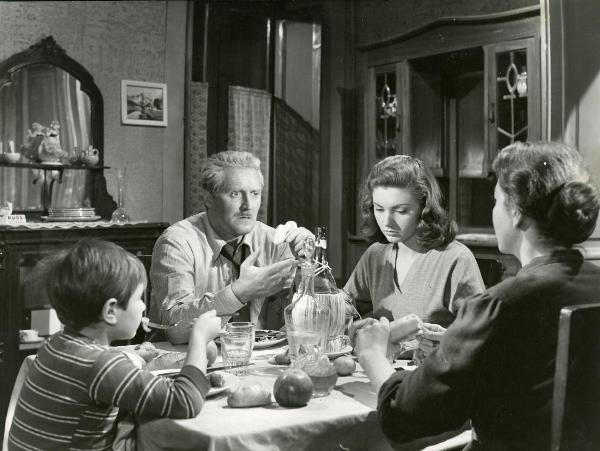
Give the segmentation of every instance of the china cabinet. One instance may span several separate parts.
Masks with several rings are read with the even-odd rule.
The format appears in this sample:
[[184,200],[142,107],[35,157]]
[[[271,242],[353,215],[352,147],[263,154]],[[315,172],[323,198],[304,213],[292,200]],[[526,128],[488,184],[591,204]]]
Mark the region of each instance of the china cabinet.
[[[386,41],[360,46],[357,58],[357,78],[361,85],[357,116],[360,122],[353,178],[358,182],[365,180],[369,170],[375,162],[390,155],[407,154],[421,159],[436,177],[443,194],[445,207],[459,226],[459,233],[469,235],[468,242],[491,282],[503,271],[514,272],[515,262],[503,260],[494,244],[487,243],[485,236],[493,234],[492,217],[494,181],[491,167],[498,150],[517,140],[539,140],[543,135],[542,124],[540,26],[539,7],[531,7],[493,15],[444,18]],[[356,183],[354,189],[354,219],[349,231],[347,275],[368,245],[359,238],[361,215],[359,206],[361,183]],[[479,245],[473,244],[473,236],[485,237]]]
[[462,232],[492,232],[491,213],[494,182],[489,177],[493,160],[499,149],[518,140],[536,140],[541,138],[540,63],[539,17],[534,9],[535,17],[472,17],[460,24],[445,24],[401,42],[363,51],[360,60],[364,90],[363,113],[365,124],[361,162],[357,167],[360,179],[364,179],[370,167],[378,160],[393,154],[408,154],[422,159],[436,177],[442,189],[449,212],[458,223]]

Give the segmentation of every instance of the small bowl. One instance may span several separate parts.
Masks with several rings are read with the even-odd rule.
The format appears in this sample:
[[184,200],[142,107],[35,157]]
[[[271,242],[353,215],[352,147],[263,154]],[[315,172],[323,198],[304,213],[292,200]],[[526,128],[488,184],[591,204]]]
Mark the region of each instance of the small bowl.
[[3,154],[5,161],[12,163],[15,163],[19,161],[21,157],[21,154],[19,153],[5,153]]

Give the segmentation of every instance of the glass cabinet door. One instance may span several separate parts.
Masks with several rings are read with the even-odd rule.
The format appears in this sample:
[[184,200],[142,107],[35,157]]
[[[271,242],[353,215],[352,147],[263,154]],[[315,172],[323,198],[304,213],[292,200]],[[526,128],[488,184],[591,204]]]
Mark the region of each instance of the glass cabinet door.
[[538,52],[535,51],[535,38],[526,39],[491,45],[486,48],[487,55],[489,94],[488,119],[489,129],[488,162],[490,166],[499,150],[516,141],[530,141],[540,139],[540,98],[539,63]]
[[374,159],[377,161],[391,155],[401,153],[401,148],[399,124],[400,115],[399,94],[399,73],[397,65],[392,65],[374,69],[374,90],[373,119],[375,136],[374,137]]
[[408,154],[421,159],[436,177],[444,196],[444,206],[458,223],[461,232],[491,232],[494,182],[491,176],[492,162],[500,149],[516,141],[541,139],[541,115],[539,61],[539,51],[536,46],[537,38],[531,37],[398,61],[388,65],[369,68],[366,102],[366,131],[368,155],[359,165],[363,181],[371,166],[377,161],[392,154]]

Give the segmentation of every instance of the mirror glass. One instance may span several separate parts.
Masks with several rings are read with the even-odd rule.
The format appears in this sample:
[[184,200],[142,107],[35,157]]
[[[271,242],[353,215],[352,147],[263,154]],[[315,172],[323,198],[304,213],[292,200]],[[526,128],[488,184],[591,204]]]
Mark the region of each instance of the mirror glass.
[[[10,83],[0,87],[0,139],[4,152],[8,151],[10,141],[15,142],[15,152],[22,152],[21,162],[35,161],[36,155],[25,152],[22,146],[29,143],[29,135],[33,123],[38,123],[47,128],[54,120],[60,124],[60,146],[70,156],[75,156],[76,149],[87,149],[91,139],[91,104],[89,96],[81,90],[80,82],[68,72],[59,67],[49,64],[31,64],[15,72]],[[41,193],[43,182],[40,178],[40,171],[0,167],[0,204],[9,201],[13,203],[13,209],[19,211],[42,210]],[[71,170],[64,170],[62,182],[54,184],[52,200],[52,207],[84,207],[90,201],[85,198],[86,179],[89,171]]]

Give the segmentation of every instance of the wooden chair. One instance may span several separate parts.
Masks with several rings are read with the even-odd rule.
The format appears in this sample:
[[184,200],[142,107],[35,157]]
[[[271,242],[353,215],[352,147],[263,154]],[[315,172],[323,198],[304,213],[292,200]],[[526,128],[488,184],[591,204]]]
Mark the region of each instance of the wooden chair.
[[476,257],[476,261],[478,266],[486,288],[494,285],[498,283],[502,280],[502,276],[505,269],[501,261],[495,258]]
[[2,450],[6,450],[7,448],[8,438],[18,398],[23,385],[27,377],[29,370],[35,359],[36,354],[26,356],[22,363],[13,386],[11,396],[9,402],[5,420]]
[[600,450],[600,304],[594,304],[568,307],[561,310],[556,361],[553,402],[551,446],[551,451],[575,451]]

